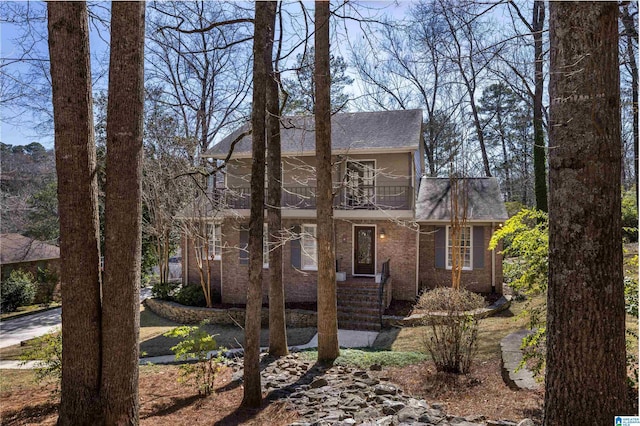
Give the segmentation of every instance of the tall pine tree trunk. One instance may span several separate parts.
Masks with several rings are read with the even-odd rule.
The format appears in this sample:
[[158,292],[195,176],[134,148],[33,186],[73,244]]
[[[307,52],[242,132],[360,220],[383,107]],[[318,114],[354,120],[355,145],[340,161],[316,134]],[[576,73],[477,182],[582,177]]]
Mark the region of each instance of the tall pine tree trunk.
[[113,2],[111,9],[111,32],[107,126],[105,225],[105,265],[103,295],[103,357],[101,394],[105,424],[138,424],[139,418],[138,388],[140,283],[141,265],[141,186],[144,84],[143,74],[144,56],[144,30],[145,2]]
[[550,9],[550,177],[549,234],[550,238],[545,411],[545,426],[612,424],[615,415],[623,414],[625,405],[625,310],[623,293],[620,182],[621,160],[621,134],[618,47],[618,5],[614,3],[584,3],[550,2]]
[[268,188],[267,213],[268,217],[269,247],[269,353],[274,356],[285,356],[288,352],[286,329],[285,306],[285,297],[282,277],[281,204],[282,173],[281,154],[280,122],[279,77],[275,72],[271,55],[274,46],[275,28],[277,2],[269,2],[269,17],[270,31],[265,51],[270,55],[265,55],[266,61],[265,65],[268,75],[266,83],[266,96],[267,118],[266,116]]
[[264,195],[265,159],[266,111],[266,94],[267,72],[265,64],[267,59],[271,60],[271,52],[267,52],[266,46],[269,35],[270,15],[270,2],[257,2],[255,6],[254,41],[252,128],[252,152],[250,227],[249,232],[249,284],[247,296],[245,324],[244,373],[244,395],[242,405],[246,407],[259,407],[261,403],[261,383],[259,365],[259,344],[261,320],[263,252]]
[[534,145],[533,149],[534,165],[534,189],[536,201],[536,208],[543,211],[548,211],[547,189],[546,156],[543,123],[543,93],[544,87],[543,64],[544,51],[543,50],[543,33],[545,14],[545,7],[544,2],[540,0],[535,0],[533,8],[533,18],[532,25],[533,29],[535,61],[533,126],[534,134]]
[[62,334],[64,343],[62,365],[61,398],[58,425],[95,424],[99,418],[100,354],[101,328],[98,219],[96,167],[96,155],[94,139],[88,22],[86,3],[82,2],[47,2],[50,63],[52,84],[59,214],[60,225],[61,291],[64,307],[62,314]]
[[318,361],[323,362],[331,362],[339,356],[337,313],[337,301],[335,271],[335,265],[333,207],[333,195],[331,167],[331,125],[329,45],[329,22],[330,10],[328,1],[315,1],[315,92],[315,116],[317,179],[317,241],[318,263],[317,301],[318,339]]

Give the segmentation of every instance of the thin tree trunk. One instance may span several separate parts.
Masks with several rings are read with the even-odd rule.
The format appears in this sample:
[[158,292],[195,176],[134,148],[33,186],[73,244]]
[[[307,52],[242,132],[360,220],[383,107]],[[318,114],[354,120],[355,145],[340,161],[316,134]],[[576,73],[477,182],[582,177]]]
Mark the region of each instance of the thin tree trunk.
[[315,1],[315,8],[315,90],[315,119],[316,141],[317,181],[317,241],[318,263],[317,303],[318,323],[318,362],[333,362],[339,355],[337,312],[337,301],[335,271],[335,260],[333,220],[333,194],[331,164],[331,116],[330,93],[330,64],[329,21],[330,11],[328,1]]
[[[465,76],[464,79],[467,86],[473,118],[474,124],[475,129],[481,151],[484,172],[486,177],[491,177],[490,165],[484,139],[484,134],[477,109],[475,101],[475,82],[472,87],[469,82]],[[461,73],[465,72],[461,68]]]
[[622,22],[624,26],[627,39],[627,55],[631,72],[632,81],[633,129],[633,156],[634,178],[633,180],[636,184],[636,203],[639,199],[638,194],[640,187],[638,183],[639,175],[639,161],[638,152],[639,130],[638,103],[639,99],[638,90],[638,70],[635,53],[633,47],[633,40],[638,38],[638,34],[633,18],[629,12],[628,6],[622,7]]
[[[269,353],[274,356],[285,356],[288,352],[286,329],[285,306],[285,296],[282,276],[281,201],[282,176],[280,126],[280,108],[278,76],[274,70],[273,63],[270,53],[265,64],[268,75],[266,90],[267,114],[266,120],[267,128],[268,197],[267,206],[269,241],[269,274],[270,279],[269,296]],[[269,2],[269,13],[270,33],[267,41],[266,52],[273,52],[277,2]]]
[[60,223],[61,293],[65,304],[62,315],[62,334],[64,343],[62,365],[61,397],[58,424],[64,425],[97,423],[100,416],[99,409],[101,320],[99,258],[99,225],[97,200],[96,159],[94,136],[87,8],[85,2],[49,2],[47,6],[50,61],[52,83],[59,212]]
[[617,4],[604,2],[576,3],[550,2],[550,185],[549,234],[550,238],[547,335],[547,364],[545,384],[545,425],[610,425],[614,417],[625,413],[626,379],[625,354],[625,309],[623,292],[620,181],[621,159],[621,133],[618,48]]
[[141,263],[141,218],[142,212],[141,195],[144,83],[144,58],[145,2],[113,2],[111,9],[111,31],[107,136],[105,223],[105,270],[103,294],[103,358],[101,396],[103,404],[103,417],[105,424],[139,424],[138,378],[139,348],[139,303]]
[[544,25],[545,13],[545,7],[544,2],[540,0],[534,1],[532,26],[533,30],[535,60],[533,124],[534,136],[534,145],[533,149],[534,165],[534,184],[536,200],[536,209],[548,212],[547,187],[546,156],[543,123],[543,91],[544,87],[543,64],[543,60],[544,56],[542,34]]
[[271,52],[267,52],[266,43],[269,32],[270,19],[269,2],[256,2],[255,9],[253,83],[252,132],[251,208],[250,213],[249,246],[249,285],[247,297],[245,324],[244,379],[244,394],[242,405],[248,407],[259,407],[261,403],[261,383],[259,365],[259,343],[261,319],[263,252],[264,192],[265,158],[266,94],[267,71],[265,65],[267,58],[271,59]]

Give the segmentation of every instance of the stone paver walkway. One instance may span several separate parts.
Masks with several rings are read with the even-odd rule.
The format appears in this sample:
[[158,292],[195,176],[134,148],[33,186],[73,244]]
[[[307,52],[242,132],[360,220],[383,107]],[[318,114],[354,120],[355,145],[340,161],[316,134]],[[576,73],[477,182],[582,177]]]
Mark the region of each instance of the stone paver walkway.
[[536,390],[540,388],[540,384],[534,378],[533,373],[524,366],[520,368],[520,363],[522,362],[523,356],[521,348],[522,339],[532,332],[529,330],[521,330],[508,335],[501,340],[502,363],[502,375],[505,382],[508,386],[514,389],[521,389]]

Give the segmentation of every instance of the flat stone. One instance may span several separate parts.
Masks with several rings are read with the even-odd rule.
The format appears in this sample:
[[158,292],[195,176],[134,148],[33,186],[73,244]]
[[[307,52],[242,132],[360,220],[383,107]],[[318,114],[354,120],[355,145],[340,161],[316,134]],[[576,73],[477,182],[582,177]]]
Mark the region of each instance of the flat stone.
[[310,389],[314,389],[326,386],[328,385],[328,381],[324,378],[316,378],[309,386]]
[[406,422],[415,421],[419,419],[419,416],[415,409],[406,406],[397,412],[397,417],[399,422]]
[[376,395],[394,395],[398,393],[398,388],[395,386],[388,384],[378,384],[374,387],[374,391]]
[[391,415],[395,414],[402,410],[402,409],[406,407],[407,406],[403,403],[398,401],[394,401],[386,400],[383,402],[383,406],[382,410],[384,414]]
[[530,419],[527,418],[520,421],[517,425],[518,426],[534,426],[534,422]]
[[387,416],[376,420],[375,424],[381,426],[385,426],[392,425],[393,423],[393,416]]

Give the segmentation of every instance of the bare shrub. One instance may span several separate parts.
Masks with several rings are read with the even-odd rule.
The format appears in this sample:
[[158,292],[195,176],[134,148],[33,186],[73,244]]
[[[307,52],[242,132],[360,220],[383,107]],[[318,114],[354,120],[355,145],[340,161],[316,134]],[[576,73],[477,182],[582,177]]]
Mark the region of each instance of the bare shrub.
[[432,358],[438,371],[460,374],[469,373],[472,360],[476,352],[479,321],[470,311],[484,307],[484,299],[480,296],[465,289],[439,288],[422,294],[417,305],[420,309],[430,312],[424,317],[423,324],[428,327],[423,339],[425,348]]

